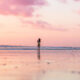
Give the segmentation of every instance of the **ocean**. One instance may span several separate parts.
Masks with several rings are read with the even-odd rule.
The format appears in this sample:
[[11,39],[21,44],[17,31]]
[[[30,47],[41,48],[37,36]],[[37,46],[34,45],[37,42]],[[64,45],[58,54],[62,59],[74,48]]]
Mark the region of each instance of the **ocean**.
[[10,50],[3,49],[5,50],[0,50],[0,80],[80,80],[80,50],[61,50],[63,49],[59,50],[41,50],[40,53],[41,53],[40,56],[41,56],[39,61],[38,57],[37,50],[16,50],[8,49]]

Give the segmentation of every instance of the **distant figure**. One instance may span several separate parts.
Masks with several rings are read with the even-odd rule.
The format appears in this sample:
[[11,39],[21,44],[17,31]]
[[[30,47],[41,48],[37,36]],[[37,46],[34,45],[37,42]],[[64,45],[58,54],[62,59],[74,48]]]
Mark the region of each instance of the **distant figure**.
[[38,58],[40,61],[40,46],[41,40],[40,37],[37,41],[38,45]]

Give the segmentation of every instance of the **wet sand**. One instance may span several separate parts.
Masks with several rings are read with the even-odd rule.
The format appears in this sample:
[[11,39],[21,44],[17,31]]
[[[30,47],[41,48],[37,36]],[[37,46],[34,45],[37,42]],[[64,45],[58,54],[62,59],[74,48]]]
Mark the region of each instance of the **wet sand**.
[[33,50],[0,50],[0,80],[80,80],[80,51],[78,50],[53,50],[41,51],[41,60],[38,60],[37,55],[37,51]]

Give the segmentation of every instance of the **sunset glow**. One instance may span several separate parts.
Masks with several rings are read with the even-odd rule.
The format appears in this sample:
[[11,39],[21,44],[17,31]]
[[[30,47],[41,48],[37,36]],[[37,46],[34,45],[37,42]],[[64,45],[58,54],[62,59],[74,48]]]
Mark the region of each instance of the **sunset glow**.
[[19,45],[32,46],[36,46],[37,43],[36,42],[39,37],[43,40],[42,41],[41,45],[44,46],[80,46],[80,0],[0,0],[0,45]]

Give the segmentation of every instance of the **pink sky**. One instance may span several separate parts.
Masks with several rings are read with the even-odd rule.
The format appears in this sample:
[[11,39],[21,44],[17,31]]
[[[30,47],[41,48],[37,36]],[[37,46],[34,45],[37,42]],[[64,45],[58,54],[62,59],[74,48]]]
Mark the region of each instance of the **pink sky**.
[[42,46],[80,46],[80,0],[0,0],[0,44],[3,45],[19,45],[32,46],[36,46],[37,44],[36,42],[39,37],[42,39]]

